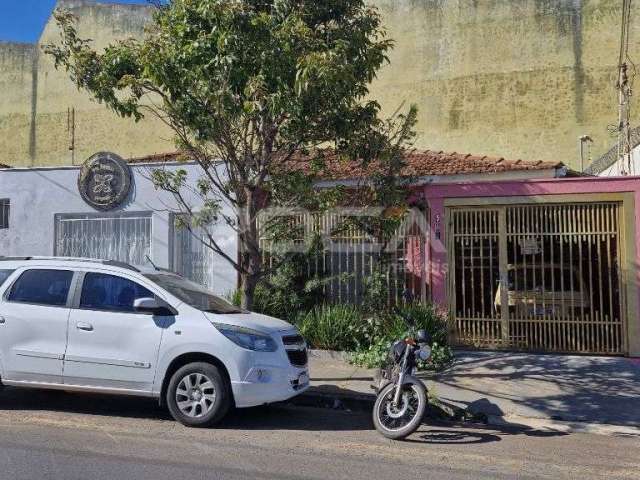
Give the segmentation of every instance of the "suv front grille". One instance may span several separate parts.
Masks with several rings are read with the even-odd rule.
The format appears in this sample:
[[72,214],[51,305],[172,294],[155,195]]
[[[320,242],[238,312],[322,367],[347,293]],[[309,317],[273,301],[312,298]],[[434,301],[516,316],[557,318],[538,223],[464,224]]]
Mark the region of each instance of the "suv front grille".
[[308,361],[307,345],[303,337],[299,334],[295,334],[291,335],[283,335],[282,340],[288,357],[291,364],[298,367],[303,367],[307,365]]
[[302,336],[300,335],[289,335],[287,336],[283,336],[282,338],[284,345],[295,345],[304,344],[304,340]]
[[287,354],[290,361],[292,365],[302,367],[307,365],[308,359],[307,349],[306,348],[303,350],[287,350]]

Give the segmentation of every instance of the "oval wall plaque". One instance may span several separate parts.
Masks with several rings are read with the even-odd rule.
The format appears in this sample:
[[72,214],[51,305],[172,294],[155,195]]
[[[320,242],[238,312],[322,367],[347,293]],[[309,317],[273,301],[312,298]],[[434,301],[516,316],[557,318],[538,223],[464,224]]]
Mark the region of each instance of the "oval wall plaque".
[[101,152],[91,156],[83,165],[78,176],[78,189],[85,202],[96,209],[105,211],[115,209],[125,201],[130,191],[131,185],[131,172],[128,164],[118,155],[108,152]]

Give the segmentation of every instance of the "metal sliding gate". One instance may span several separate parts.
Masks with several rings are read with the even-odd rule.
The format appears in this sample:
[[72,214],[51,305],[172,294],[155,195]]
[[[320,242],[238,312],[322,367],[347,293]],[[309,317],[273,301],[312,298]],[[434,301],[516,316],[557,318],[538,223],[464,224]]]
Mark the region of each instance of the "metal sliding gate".
[[515,205],[492,207],[454,207],[448,210],[449,299],[454,341],[459,345],[539,351],[620,354],[626,353],[626,320],[624,315],[621,274],[621,204],[613,202],[604,203]]

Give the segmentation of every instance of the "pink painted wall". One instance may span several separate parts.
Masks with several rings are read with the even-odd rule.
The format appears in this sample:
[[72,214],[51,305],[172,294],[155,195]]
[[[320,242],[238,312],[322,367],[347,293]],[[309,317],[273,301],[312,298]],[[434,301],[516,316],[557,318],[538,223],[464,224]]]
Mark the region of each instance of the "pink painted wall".
[[[431,210],[430,231],[427,243],[427,277],[433,302],[446,306],[446,285],[447,259],[444,218],[444,199],[472,197],[499,197],[570,194],[577,196],[575,201],[580,201],[580,194],[593,193],[612,193],[629,192],[634,194],[636,208],[634,213],[636,225],[640,226],[640,177],[581,177],[571,178],[472,183],[436,184],[425,185],[421,190]],[[634,265],[640,265],[640,229],[629,233],[635,237],[636,257]],[[636,285],[640,285],[640,268],[635,268],[633,275]],[[640,325],[640,318],[628,320]],[[640,300],[635,311],[640,313]]]

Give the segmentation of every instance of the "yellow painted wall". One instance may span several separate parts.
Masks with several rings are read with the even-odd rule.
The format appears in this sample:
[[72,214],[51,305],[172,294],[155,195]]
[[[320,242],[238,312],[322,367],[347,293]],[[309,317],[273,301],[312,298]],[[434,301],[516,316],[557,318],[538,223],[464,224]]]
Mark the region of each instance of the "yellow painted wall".
[[[617,121],[616,70],[622,1],[614,0],[373,0],[381,10],[391,37],[397,41],[389,65],[384,68],[372,87],[372,96],[380,101],[386,113],[392,113],[402,102],[419,104],[420,112],[418,147],[528,159],[559,160],[578,168],[578,137],[588,133],[594,140],[592,155],[596,157],[614,143],[606,127]],[[0,162],[15,165],[55,165],[71,163],[67,125],[67,108],[76,108],[76,164],[99,150],[108,149],[127,157],[174,150],[170,133],[156,121],[146,120],[139,124],[118,118],[77,91],[63,72],[55,72],[51,63],[35,46],[0,44]],[[116,38],[141,35],[150,9],[142,6],[95,4],[87,0],[61,0],[80,17],[80,35],[95,39],[99,47]],[[631,55],[640,62],[640,30],[632,39]],[[50,22],[43,33],[40,45],[57,38],[54,27]],[[640,15],[634,15],[634,29],[640,26]],[[640,112],[637,97],[632,112]]]
[[[588,133],[595,141],[591,151],[594,156],[604,153],[615,141],[608,132],[607,126],[617,122],[617,94],[614,87],[617,71],[622,2],[618,0],[377,0],[392,38],[396,39],[396,47],[391,56],[391,64],[383,70],[371,93],[380,100],[386,112],[392,112],[401,101],[417,103],[420,109],[418,147],[528,159],[558,160],[579,167],[578,137]],[[630,50],[631,56],[640,61],[640,16],[636,10],[633,17],[635,34]],[[637,97],[633,105],[636,119],[640,118],[640,105]]]
[[[68,128],[68,109],[75,108],[75,164],[81,163],[91,155],[102,150],[114,151],[125,158],[175,150],[170,132],[158,121],[150,117],[136,124],[130,119],[121,119],[102,105],[90,100],[86,94],[77,90],[64,71],[56,71],[50,58],[42,52],[41,46],[59,40],[56,23],[51,20],[46,26],[37,45],[32,46],[0,43],[0,90],[9,94],[0,96],[0,162],[14,166],[66,165],[72,163],[71,134]],[[115,39],[140,36],[150,17],[150,10],[147,6],[99,4],[86,0],[61,0],[59,5],[72,11],[79,18],[78,29],[81,37],[93,39],[97,48],[102,48]]]

